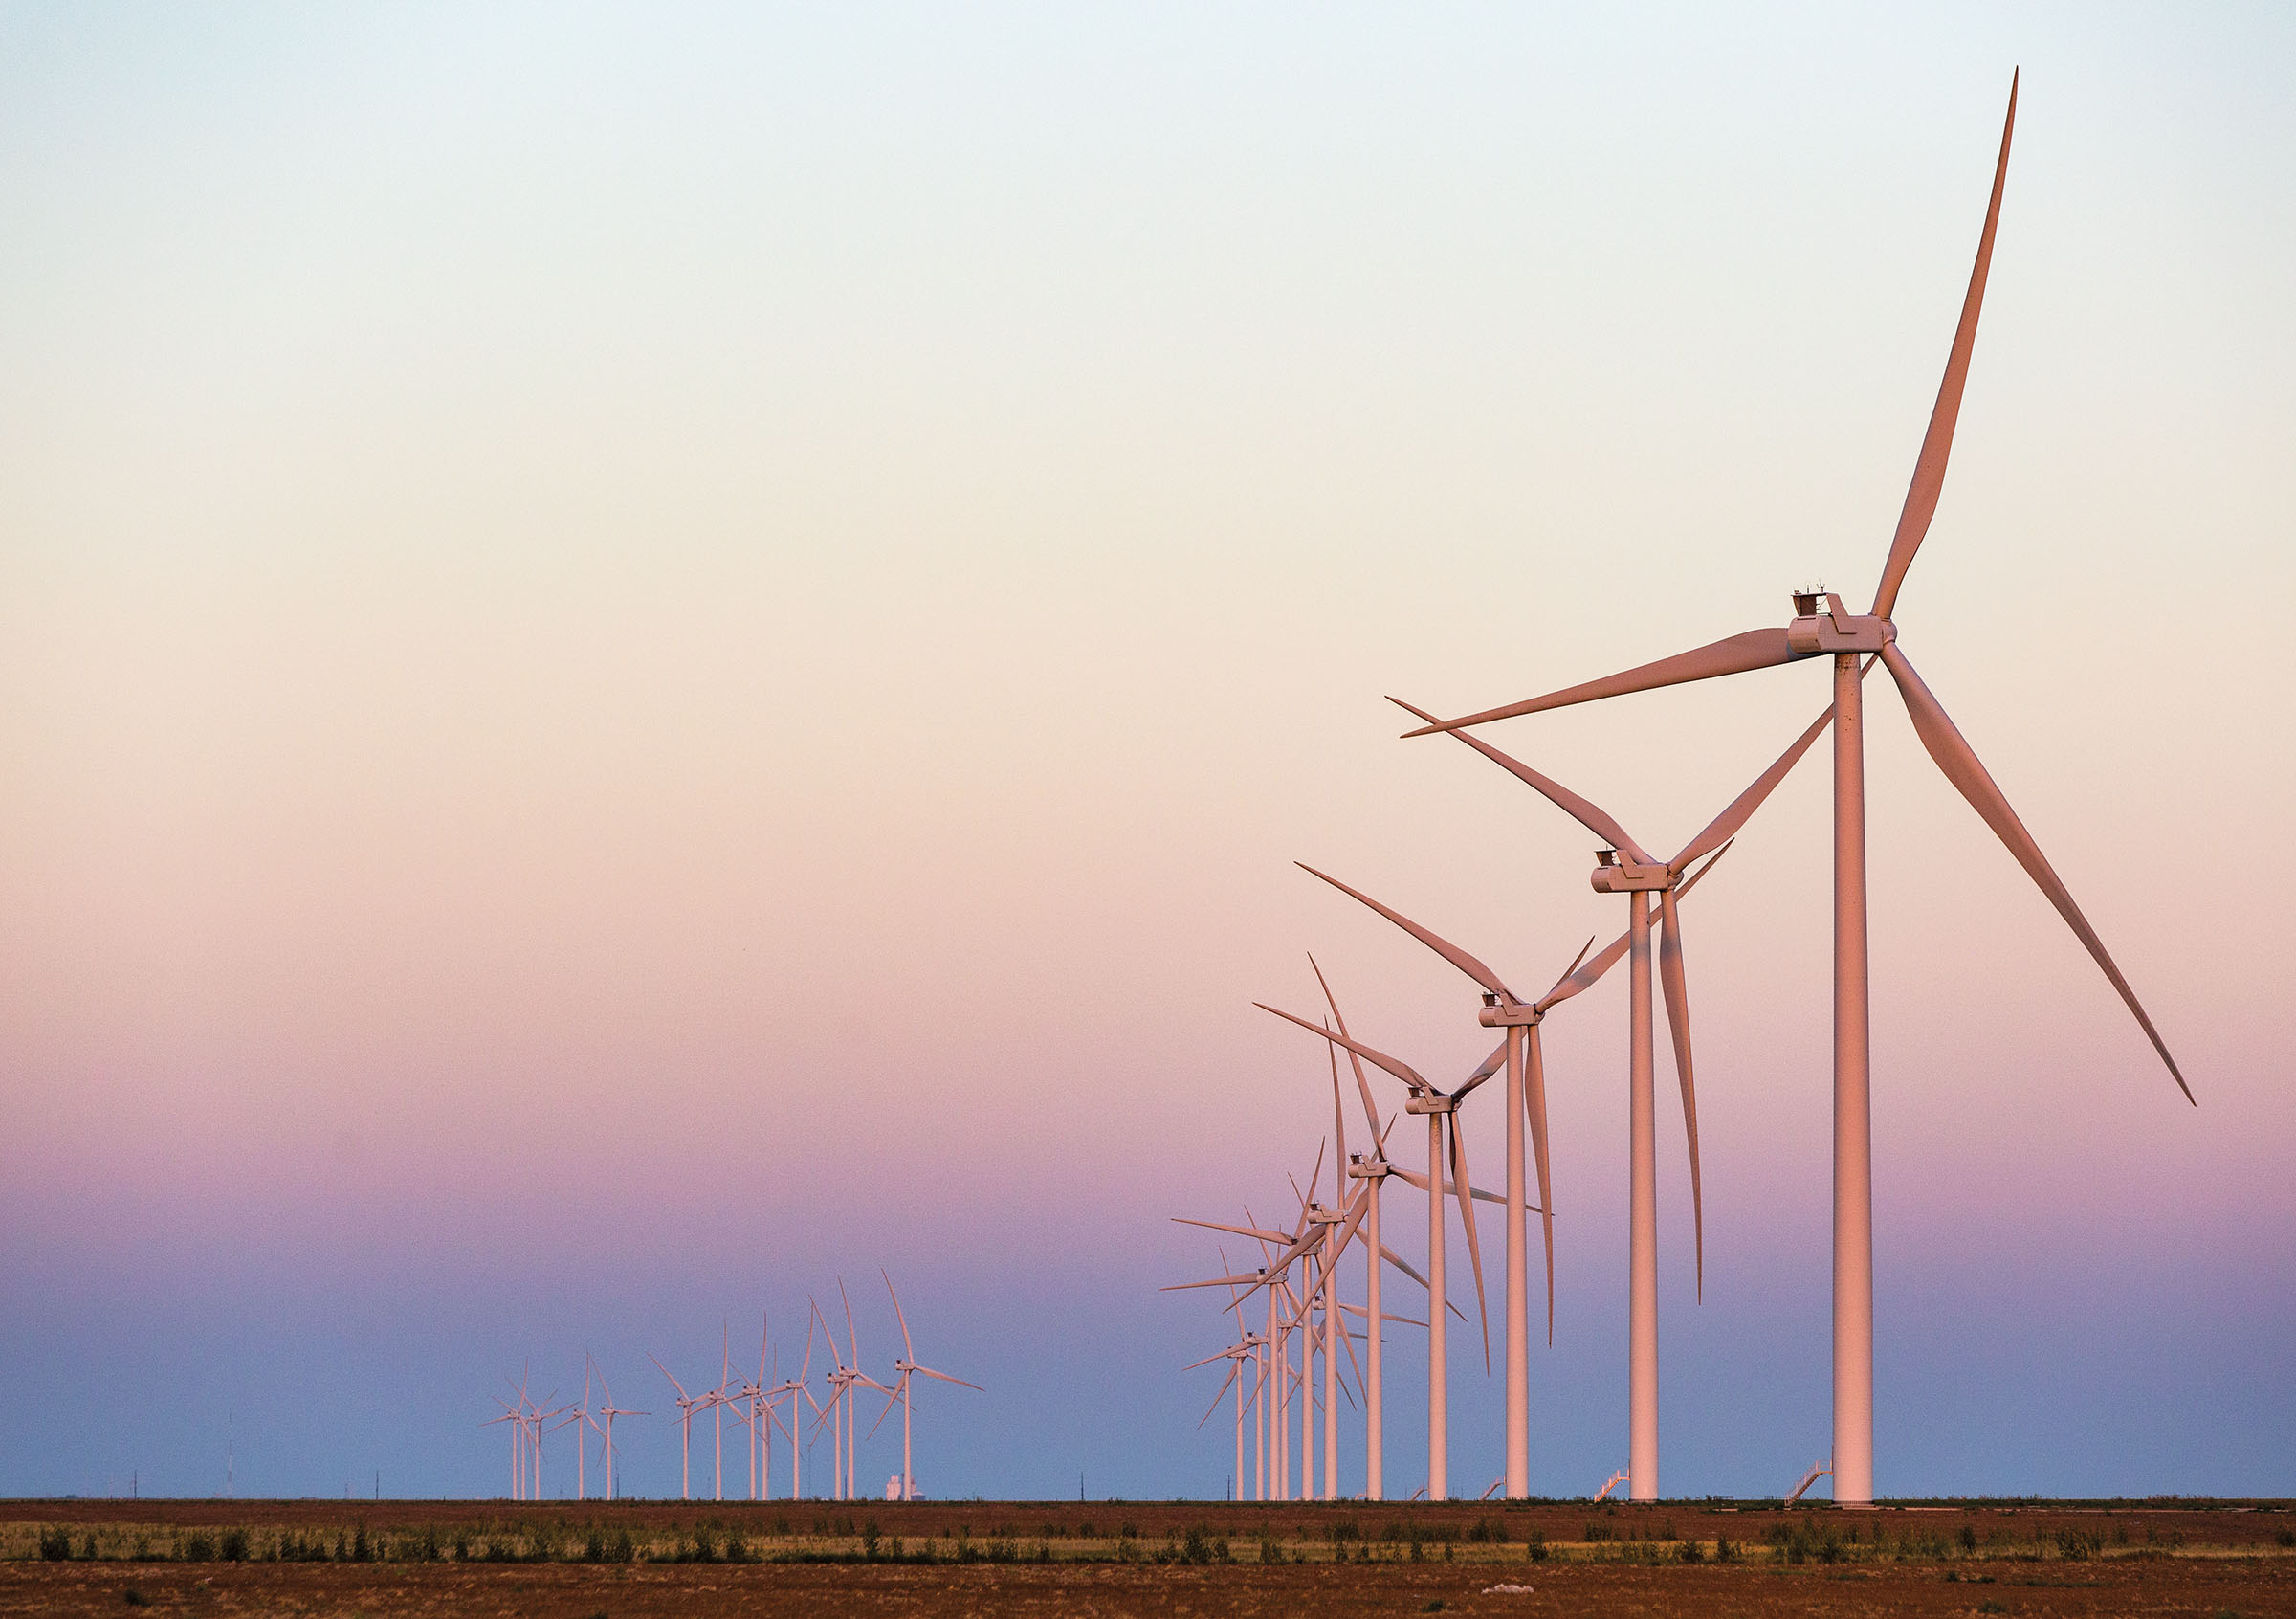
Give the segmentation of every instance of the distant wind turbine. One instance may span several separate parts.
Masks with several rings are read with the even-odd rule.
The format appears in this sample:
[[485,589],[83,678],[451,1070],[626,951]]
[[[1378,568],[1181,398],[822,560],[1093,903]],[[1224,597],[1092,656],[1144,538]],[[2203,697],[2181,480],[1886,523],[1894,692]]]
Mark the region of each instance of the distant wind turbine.
[[901,1475],[901,1499],[916,1499],[912,1454],[913,1377],[918,1374],[980,1391],[980,1386],[915,1363],[914,1346],[906,1320],[889,1275],[881,1270],[902,1331],[904,1349],[902,1357],[895,1362],[896,1383],[888,1392],[888,1402],[871,1431],[872,1435],[897,1402],[902,1409],[903,1465]]

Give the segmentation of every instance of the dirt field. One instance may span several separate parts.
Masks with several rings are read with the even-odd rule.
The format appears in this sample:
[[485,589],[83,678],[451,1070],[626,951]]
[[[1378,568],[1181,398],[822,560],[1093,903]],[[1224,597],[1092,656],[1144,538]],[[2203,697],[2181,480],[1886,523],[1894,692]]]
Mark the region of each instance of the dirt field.
[[87,1500],[0,1503],[0,1614],[534,1615],[962,1615],[1750,1614],[2296,1615],[2296,1514],[2287,1502],[1910,1505],[1865,1513],[1748,1505],[1230,1506],[1217,1503],[592,1503]]

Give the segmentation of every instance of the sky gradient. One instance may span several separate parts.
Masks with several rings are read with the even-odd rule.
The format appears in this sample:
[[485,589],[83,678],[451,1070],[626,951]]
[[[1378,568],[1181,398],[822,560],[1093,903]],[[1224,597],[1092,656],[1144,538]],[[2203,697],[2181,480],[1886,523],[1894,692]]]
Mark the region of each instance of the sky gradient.
[[[1362,1036],[1441,1076],[1485,1049],[1449,970],[1290,864],[1322,865],[1539,986],[1623,911],[1587,888],[1588,835],[1462,747],[1403,741],[1386,692],[1447,712],[1496,704],[1782,617],[1805,582],[1869,601],[1964,291],[2012,66],[2024,84],[1992,283],[1942,507],[1896,610],[1904,643],[2113,950],[2194,1083],[2189,1109],[2071,935],[1924,756],[1892,692],[1868,703],[1881,1493],[2296,1493],[2296,1118],[2285,1032],[2296,952],[2275,908],[2295,738],[2296,477],[2296,23],[2273,8],[1652,11],[1630,20],[1489,9],[202,9],[23,8],[0,23],[0,1493],[107,1492],[244,1493],[488,1493],[507,1470],[491,1400],[519,1367],[570,1393],[592,1347],[624,1405],[667,1409],[650,1351],[689,1380],[769,1310],[784,1359],[845,1276],[878,1376],[894,1343],[876,1267],[901,1283],[923,1360],[987,1386],[919,1401],[917,1474],[938,1495],[1219,1495],[1228,1444],[1195,1360],[1225,1342],[1203,1297],[1156,1292],[1218,1262],[1171,1214],[1278,1216],[1331,1124],[1322,1054],[1250,1002],[1314,1007],[1313,948]],[[1707,1301],[1692,1304],[1679,1115],[1661,1058],[1663,1478],[1667,1494],[1782,1492],[1828,1444],[1828,798],[1822,752],[1786,784],[1687,912],[1707,1187]],[[1534,1491],[1591,1492],[1624,1456],[1624,975],[1549,1027],[1562,1314],[1533,1364]],[[1509,723],[1491,738],[1600,801],[1653,847],[1687,838],[1824,706],[1824,677],[1801,667]],[[1498,1470],[1497,1389],[1454,1333],[1454,1484],[1470,1494]],[[1424,1462],[1417,1343],[1390,1355],[1389,1491],[1406,1495]],[[633,1491],[674,1492],[676,1449],[661,1417],[624,1428]],[[1500,1168],[1496,1111],[1468,1123],[1485,1180]],[[1416,1254],[1424,1216],[1396,1188],[1387,1226]]]

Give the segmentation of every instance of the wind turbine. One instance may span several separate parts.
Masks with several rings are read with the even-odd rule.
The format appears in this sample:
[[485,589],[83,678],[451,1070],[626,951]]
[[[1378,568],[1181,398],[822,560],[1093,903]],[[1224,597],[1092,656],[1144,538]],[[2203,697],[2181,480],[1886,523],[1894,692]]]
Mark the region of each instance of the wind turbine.
[[800,1463],[801,1419],[797,1402],[801,1396],[808,1401],[812,1399],[808,1386],[810,1352],[814,1326],[809,1319],[801,1370],[798,1375],[766,1391],[768,1403],[786,1395],[789,1410],[784,1426],[790,1445],[791,1499],[798,1499],[802,1493]]
[[585,1350],[585,1379],[583,1399],[579,1406],[563,1408],[569,1414],[558,1427],[577,1426],[577,1499],[586,1499],[586,1434],[590,1425],[589,1400],[591,1377],[591,1366]]
[[1836,718],[1834,846],[1834,1181],[1833,1442],[1834,1496],[1841,1504],[1866,1505],[1873,1499],[1870,1061],[1862,660],[1876,657],[1888,668],[1926,750],[2054,905],[2130,1010],[2189,1102],[2193,1097],[2163,1039],[2099,938],[1994,780],[1902,651],[1893,615],[1904,579],[1931,525],[1941,494],[1992,257],[2014,125],[2018,82],[2014,75],[1992,189],[1967,292],[1936,400],[1870,610],[1853,616],[1835,593],[1813,588],[1794,591],[1795,618],[1783,629],[1758,629],[1580,685],[1422,728],[1416,736],[1683,682],[1737,674],[1813,657],[1831,659]]
[[[1660,974],[1669,1021],[1688,1141],[1699,1294],[1703,1275],[1702,1193],[1688,1000],[1677,899],[1694,885],[1831,721],[1830,707],[1763,773],[1668,863],[1648,855],[1605,811],[1480,740],[1461,733],[1459,739],[1515,774],[1608,841],[1592,879],[1598,892],[1625,893],[1630,902],[1629,930],[1581,971],[1576,961],[1544,999],[1526,1004],[1478,959],[1368,897],[1311,867],[1305,869],[1395,922],[1468,977],[1484,993],[1479,1022],[1507,1028],[1511,1092],[1526,1101],[1543,1207],[1551,1207],[1541,1024],[1553,1007],[1591,987],[1625,952],[1630,962],[1629,1072],[1630,1120],[1629,1445],[1634,1500],[1656,1500],[1658,1494],[1658,1380],[1655,1120],[1648,894],[1660,895]],[[1506,1493],[1512,1499],[1528,1494],[1528,1398],[1527,1328],[1522,1297],[1522,1229],[1510,1207]],[[1550,1212],[1542,1217],[1547,1254],[1550,1342],[1553,1328],[1553,1226]],[[1520,1131],[1510,1128],[1510,1187],[1520,1186]],[[1399,705],[1426,720],[1433,718],[1399,699]],[[1693,873],[1690,866],[1711,854],[1713,858]]]
[[849,1297],[840,1276],[839,1289],[849,1325],[849,1344],[852,1358],[847,1372],[847,1384],[845,1396],[846,1469],[844,1498],[850,1500],[857,1497],[857,1411],[855,1403],[858,1387],[865,1386],[889,1392],[884,1386],[861,1371],[855,1328]]
[[1234,1482],[1232,1498],[1242,1499],[1245,1449],[1244,1430],[1245,1412],[1247,1405],[1243,1368],[1253,1360],[1257,1336],[1241,1330],[1239,1311],[1239,1342],[1181,1368],[1185,1371],[1222,1361],[1229,1362],[1229,1369],[1198,1426],[1200,1430],[1233,1386],[1235,1392],[1234,1414]]
[[[1285,1314],[1278,1305],[1292,1296],[1282,1281],[1292,1264],[1316,1251],[1325,1238],[1308,1232],[1329,1231],[1329,1225],[1311,1226],[1303,1199],[1303,1219],[1292,1233],[1259,1227],[1247,1208],[1244,1226],[1177,1217],[1176,1222],[1247,1236],[1262,1244],[1266,1262],[1257,1271],[1172,1285],[1167,1291],[1227,1286],[1236,1304],[1257,1288],[1269,1289],[1268,1319],[1260,1354],[1261,1412],[1255,1428],[1261,1432],[1263,1498],[1290,1498],[1287,1418],[1292,1382],[1289,1363],[1289,1340],[1295,1318]],[[1337,1225],[1336,1252],[1343,1253],[1352,1241],[1364,1240],[1367,1251],[1426,1289],[1430,1281],[1383,1244],[1369,1238],[1369,1223],[1378,1219],[1377,1178],[1359,1176]],[[1380,1133],[1377,1162],[1422,1191],[1434,1185],[1436,1200],[1457,1194],[1457,1185],[1449,1180],[1435,1182],[1385,1162],[1383,1133]],[[1366,1429],[1376,1436],[1372,1392],[1380,1373],[1358,1365],[1358,1377],[1366,1382]],[[1469,1187],[1473,1200],[1497,1202],[1496,1194]],[[1382,1312],[1381,1320],[1425,1324]],[[1464,1320],[1464,1314],[1446,1301],[1444,1307]],[[1367,1439],[1367,1456],[1379,1449]]]
[[[1366,1058],[1404,1082],[1409,1090],[1404,1111],[1428,1118],[1428,1284],[1431,1299],[1446,1297],[1446,1226],[1443,1202],[1445,1191],[1455,1193],[1462,1215],[1475,1280],[1488,1363],[1488,1319],[1479,1261],[1479,1245],[1469,1195],[1471,1185],[1457,1109],[1460,1101],[1502,1065],[1507,1041],[1452,1092],[1444,1092],[1406,1065],[1324,1027],[1261,1002],[1259,1009],[1296,1024]],[[1431,1305],[1429,1320],[1428,1440],[1428,1498],[1447,1499],[1447,1332],[1443,1311]],[[1452,1172],[1446,1177],[1444,1163],[1446,1135]]]
[[711,1408],[719,1396],[712,1390],[696,1396],[688,1396],[682,1386],[654,1356],[650,1357],[673,1385],[679,1410],[678,1422],[681,1430],[681,1499],[690,1499],[690,1453],[691,1423],[695,1415]]
[[913,1375],[919,1374],[982,1391],[979,1386],[916,1364],[914,1359],[914,1346],[903,1312],[888,1274],[881,1270],[899,1320],[904,1343],[903,1356],[895,1362],[896,1382],[872,1431],[872,1435],[897,1401],[903,1409],[903,1466],[901,1475],[901,1499],[916,1499],[912,1464],[911,1435],[912,1401],[911,1382]]
[[[1238,1337],[1235,1344],[1193,1365],[1203,1365],[1215,1359],[1230,1359],[1232,1367],[1220,1392],[1224,1393],[1232,1382],[1236,1392],[1232,1499],[1243,1500],[1245,1410],[1252,1409],[1255,1440],[1260,1430],[1258,1412],[1262,1389],[1255,1386],[1247,1399],[1245,1386],[1244,1369],[1247,1364],[1262,1370],[1258,1383],[1264,1384],[1265,1339],[1245,1326],[1239,1295],[1229,1286],[1230,1306]],[[1266,1499],[1264,1446],[1255,1446],[1255,1499]],[[1220,1395],[1216,1394],[1198,1429],[1216,1408]],[[1223,1247],[1220,1252],[1224,1271],[1228,1268]]]
[[838,1363],[829,1377],[834,1392],[827,1409],[833,1424],[833,1466],[838,1477],[833,1498],[851,1499],[857,1487],[856,1444],[854,1396],[858,1387],[864,1386],[883,1391],[885,1386],[860,1370],[857,1341],[850,1300],[841,1278],[838,1283],[849,1326],[849,1343],[853,1358],[849,1364],[835,1342],[833,1331],[815,1306],[815,1315]]
[[737,1422],[746,1427],[747,1498],[754,1501],[760,1498],[759,1454],[763,1386],[767,1353],[763,1316],[762,1316],[761,1354],[758,1376],[754,1380],[743,1378],[737,1380],[730,1371],[730,1342],[727,1352],[727,1387],[731,1389],[729,1403],[736,1413]]
[[615,1462],[618,1454],[612,1433],[613,1419],[620,1415],[646,1415],[650,1412],[613,1407],[609,1387],[602,1368],[598,1368],[598,1378],[604,1401],[594,1413],[594,1418],[603,1418],[603,1423],[592,1423],[600,1430],[602,1442],[602,1459],[607,1471],[607,1499],[617,1499],[618,1468]]
[[733,1381],[730,1364],[730,1320],[721,1321],[722,1342],[721,1350],[721,1383],[709,1392],[708,1397],[714,1412],[715,1456],[714,1498],[722,1502],[722,1433],[723,1412],[731,1403],[727,1396],[727,1390]]
[[511,1458],[512,1500],[522,1499],[524,1472],[523,1453],[524,1426],[522,1411],[497,1398],[496,1403],[503,1407],[503,1414],[482,1422],[479,1426],[494,1426],[505,1423],[511,1424]]
[[[1343,1112],[1338,1096],[1336,1044],[1326,1044],[1333,1062],[1335,1118],[1345,1177],[1359,1182],[1365,1215],[1360,1235],[1366,1250],[1366,1299],[1367,1343],[1364,1368],[1366,1436],[1366,1499],[1383,1499],[1383,1322],[1409,1320],[1385,1314],[1382,1302],[1382,1258],[1425,1288],[1425,1278],[1383,1246],[1380,1229],[1380,1195],[1385,1177],[1396,1175],[1425,1192],[1430,1182],[1390,1162],[1385,1152],[1385,1141],[1394,1121],[1382,1128],[1360,1057],[1350,1051],[1351,1068],[1370,1133],[1373,1151],[1368,1155],[1346,1152]],[[1346,1033],[1346,1023],[1329,985],[1311,953],[1309,960],[1340,1033]],[[1472,1198],[1491,1199],[1491,1194],[1470,1188]],[[1446,1187],[1436,1193],[1438,1197],[1455,1188]]]
[[530,1411],[528,1419],[532,1437],[530,1449],[532,1476],[532,1489],[528,1498],[534,1500],[541,1499],[542,1486],[541,1480],[542,1442],[548,1419],[563,1414],[568,1408],[563,1406],[545,1409],[539,1404]]

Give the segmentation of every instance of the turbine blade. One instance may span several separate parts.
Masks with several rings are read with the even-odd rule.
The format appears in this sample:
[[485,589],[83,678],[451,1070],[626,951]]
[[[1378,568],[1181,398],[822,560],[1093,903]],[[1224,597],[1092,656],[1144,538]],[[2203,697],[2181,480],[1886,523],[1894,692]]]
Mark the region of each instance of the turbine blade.
[[1609,945],[1569,974],[1536,1004],[1537,1009],[1543,1012],[1589,988],[1624,956],[1630,944],[1629,936],[1623,934]]
[[1326,1043],[1331,1068],[1331,1086],[1335,1116],[1336,1151],[1336,1173],[1343,1179],[1348,1160],[1345,1137],[1344,1115],[1340,1093],[1337,1058],[1338,1047]]
[[1260,1240],[1285,1243],[1291,1240],[1289,1234],[1265,1231],[1257,1228],[1233,1226],[1181,1217],[1173,1217],[1173,1222],[1220,1231],[1241,1235],[1253,1237]]
[[1313,867],[1297,861],[1301,869],[1347,894],[1413,936],[1485,989],[1499,994],[1512,1004],[1515,999],[1491,969],[1475,957],[1362,893]]
[[1166,1284],[1159,1291],[1177,1291],[1211,1287],[1250,1285],[1255,1287],[1266,1282],[1269,1275],[1240,1274],[1180,1284]]
[[888,1400],[866,1436],[872,1437],[894,1407],[904,1399],[907,1380],[905,1375],[897,1381],[899,1387],[890,1393]]
[[1968,289],[1943,378],[1872,608],[1875,617],[1890,618],[1903,580],[1929,528],[1940,496],[1971,358],[1993,252],[2014,127],[2019,76],[2014,74],[1990,198]]
[[1554,1209],[1551,1189],[1547,1104],[1540,1027],[1534,1023],[1527,1030],[1526,1109],[1537,1180],[1540,1211],[1545,1250],[1550,1347],[1554,1337],[1555,1311]]
[[1596,936],[1592,935],[1556,981],[1554,988],[1557,989],[1575,974],[1585,961],[1594,944]]
[[1896,644],[1890,641],[1880,654],[1900,689],[1919,737],[1940,769],[1978,812],[2060,912],[2130,1009],[2189,1102],[2196,1099],[2163,1040],[2102,943],[1977,757]]
[[1703,1236],[1701,1173],[1686,977],[1676,898],[1670,890],[1660,894],[1659,975],[1671,1035],[1683,1105],[1689,1154],[1696,1260],[1697,1298],[1703,1302]]
[[1507,1041],[1503,1035],[1493,1050],[1455,1089],[1453,1094],[1455,1098],[1464,1098],[1505,1067]]
[[1221,1402],[1225,1396],[1230,1386],[1236,1381],[1241,1369],[1240,1364],[1230,1357],[1231,1363],[1228,1373],[1213,1398],[1205,1413],[1197,1426],[1200,1430],[1218,1409]]
[[895,1309],[904,1343],[904,1360],[914,1362],[914,1348],[903,1312],[888,1273],[881,1268],[881,1275],[883,1275]]
[[[1382,1243],[1380,1251],[1383,1260],[1424,1289],[1429,1286],[1426,1278]],[[1422,1190],[1424,1183],[1422,1179]]]
[[934,1379],[982,1391],[982,1386],[974,1385],[968,1381],[923,1366],[915,1366],[914,1371]]
[[[1613,817],[1590,801],[1485,742],[1463,731],[1451,731],[1458,740],[1486,756],[1533,787],[1613,848],[1625,852],[1642,864],[1656,863]],[[1400,699],[1390,698],[1391,701],[1432,726],[1440,723],[1435,716]]]
[[1434,1088],[1414,1070],[1400,1060],[1302,1018],[1262,1003],[1253,1003],[1260,1009],[1292,1022],[1328,1040],[1339,1043],[1400,1079],[1416,1092],[1433,1093]]
[[1610,676],[1509,705],[1423,726],[1403,734],[1408,738],[1477,725],[1499,720],[1656,688],[1780,665],[1805,655],[1793,652],[1783,628],[1755,630]]
[[1462,1127],[1457,1110],[1448,1113],[1453,1182],[1453,1187],[1465,1225],[1471,1268],[1475,1278],[1487,1372],[1490,1363],[1487,1303],[1480,1267],[1478,1234],[1468,1193],[1471,1183],[1466,1161]]
[[[1350,1048],[1351,1070],[1358,1085],[1361,1102],[1371,1128],[1376,1137],[1379,1133],[1379,1122],[1376,1105],[1359,1055]],[[1347,1028],[1331,988],[1311,953],[1310,961],[1327,998],[1334,1023],[1342,1036],[1347,1035]],[[1383,1156],[1383,1140],[1376,1143]]]
[[[1362,1385],[1364,1378],[1363,1368],[1355,1352],[1353,1334],[1344,1329],[1344,1321],[1341,1321],[1342,1330],[1331,1336],[1336,1336],[1345,1347],[1349,1364],[1354,1372],[1358,1385]],[[1341,1379],[1341,1383],[1343,1387],[1345,1380]]]
[[[1669,869],[1678,874],[1698,857],[1731,840],[1833,721],[1834,709],[1831,704],[1760,777],[1741,793],[1669,862]],[[1869,658],[1861,673],[1872,666]]]

